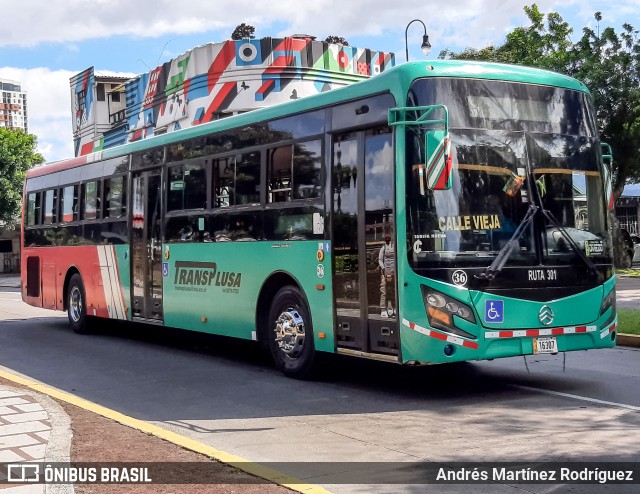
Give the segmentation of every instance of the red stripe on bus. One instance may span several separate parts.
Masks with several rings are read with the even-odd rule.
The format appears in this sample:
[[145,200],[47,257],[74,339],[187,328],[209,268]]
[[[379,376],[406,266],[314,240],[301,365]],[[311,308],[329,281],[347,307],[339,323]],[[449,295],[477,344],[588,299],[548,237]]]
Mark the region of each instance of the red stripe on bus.
[[469,341],[463,340],[463,346],[466,347],[473,349],[478,349],[479,346],[478,343]]
[[430,335],[434,338],[444,341],[448,340],[447,339],[447,335],[433,331],[431,331]]
[[536,336],[539,336],[539,330],[526,330],[526,336],[530,336],[532,337]]
[[552,334],[556,335],[560,335],[564,334],[564,328],[554,328],[551,330]]
[[513,337],[513,331],[500,331],[499,333],[499,337],[502,338],[506,338]]
[[587,332],[587,330],[586,326],[578,326],[580,327],[576,327],[575,331],[578,333],[582,333]]

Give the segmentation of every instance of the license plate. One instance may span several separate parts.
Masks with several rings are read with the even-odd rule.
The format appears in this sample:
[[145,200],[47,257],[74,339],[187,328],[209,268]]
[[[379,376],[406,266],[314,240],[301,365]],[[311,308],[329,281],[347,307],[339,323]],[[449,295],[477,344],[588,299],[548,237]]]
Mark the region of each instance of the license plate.
[[536,338],[533,338],[533,348],[534,354],[551,354],[558,353],[557,341],[555,337],[540,337]]

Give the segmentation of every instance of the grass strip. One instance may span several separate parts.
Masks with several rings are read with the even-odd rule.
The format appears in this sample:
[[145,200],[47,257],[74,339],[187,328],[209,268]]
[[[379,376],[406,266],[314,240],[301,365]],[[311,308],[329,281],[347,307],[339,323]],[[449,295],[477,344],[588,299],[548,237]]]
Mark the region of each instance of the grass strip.
[[618,318],[618,326],[617,330],[620,333],[640,335],[640,310],[628,308],[617,308]]

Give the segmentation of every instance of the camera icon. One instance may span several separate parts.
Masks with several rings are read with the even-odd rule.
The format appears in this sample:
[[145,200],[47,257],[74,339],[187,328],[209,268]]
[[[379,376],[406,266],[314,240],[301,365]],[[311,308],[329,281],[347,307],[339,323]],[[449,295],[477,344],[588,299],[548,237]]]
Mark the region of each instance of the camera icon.
[[40,466],[36,464],[7,464],[7,482],[14,483],[35,483],[39,482],[40,472]]

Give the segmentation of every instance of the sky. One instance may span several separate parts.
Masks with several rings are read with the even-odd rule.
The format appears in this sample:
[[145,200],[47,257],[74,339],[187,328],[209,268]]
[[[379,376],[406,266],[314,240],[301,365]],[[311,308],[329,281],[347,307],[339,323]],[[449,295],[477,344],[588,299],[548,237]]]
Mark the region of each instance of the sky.
[[[317,0],[302,2],[295,0],[271,0],[262,4],[253,0],[136,0],[0,0],[0,10],[3,20],[0,30],[0,78],[19,81],[27,93],[29,132],[38,136],[38,150],[48,162],[73,157],[71,103],[69,78],[93,65],[98,75],[134,76],[146,72],[196,46],[229,39],[235,27],[243,21],[256,27],[256,38],[268,36],[279,37],[294,34],[309,34],[323,40],[327,35],[338,35],[347,39],[351,46],[396,53],[396,65],[405,61],[405,29],[414,18],[425,23],[432,47],[430,58],[434,58],[444,49],[460,51],[467,47],[478,48],[502,44],[506,35],[516,27],[529,25],[523,7],[535,2],[518,0],[457,0],[451,3],[432,0]],[[640,29],[640,0],[537,0],[536,4],[542,12],[558,12],[573,29],[572,40],[577,42],[585,26],[596,28],[594,12],[602,11],[601,29],[609,25],[619,33],[624,22]],[[412,22],[408,29],[409,59],[424,59],[420,47],[424,31],[419,22]]]

